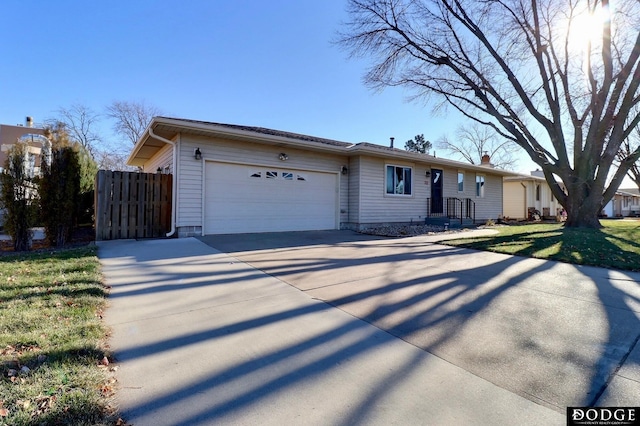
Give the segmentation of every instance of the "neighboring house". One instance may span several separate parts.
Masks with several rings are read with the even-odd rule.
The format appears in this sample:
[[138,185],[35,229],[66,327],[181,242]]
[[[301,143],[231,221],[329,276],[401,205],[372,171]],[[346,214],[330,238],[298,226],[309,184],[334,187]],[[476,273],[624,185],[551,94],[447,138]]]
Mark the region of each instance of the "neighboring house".
[[562,207],[551,191],[551,189],[543,175],[543,171],[537,170],[528,175],[509,176],[504,178],[503,214],[505,218],[518,220],[531,219],[531,212],[538,212],[542,217],[555,218],[562,212]]
[[608,217],[617,217],[640,216],[640,194],[637,188],[633,188],[629,189],[619,189],[615,194],[612,200],[609,201],[603,210],[602,215]]
[[38,175],[40,168],[40,155],[42,152],[43,145],[47,139],[44,137],[45,129],[33,127],[33,121],[31,117],[27,117],[25,125],[0,125],[0,171],[4,168],[6,161],[8,152],[16,143],[19,140],[26,143],[28,147],[28,153],[29,157],[24,160],[31,175]]
[[[27,116],[25,125],[0,125],[0,173],[3,172],[6,161],[10,150],[19,140],[26,143],[28,147],[28,153],[24,161],[26,169],[32,177],[40,173],[40,167],[41,155],[44,143],[48,140],[44,137],[45,129],[33,127],[33,119]],[[0,226],[4,225],[4,208],[0,212]]]
[[424,223],[427,216],[444,215],[457,201],[473,208],[476,223],[499,218],[502,214],[503,177],[515,174],[485,166],[478,166],[368,143],[354,144],[269,129],[162,117],[155,117],[135,146],[128,160],[129,165],[141,167],[146,173],[173,173],[173,230],[180,236],[233,233],[338,229],[359,229],[390,223]]

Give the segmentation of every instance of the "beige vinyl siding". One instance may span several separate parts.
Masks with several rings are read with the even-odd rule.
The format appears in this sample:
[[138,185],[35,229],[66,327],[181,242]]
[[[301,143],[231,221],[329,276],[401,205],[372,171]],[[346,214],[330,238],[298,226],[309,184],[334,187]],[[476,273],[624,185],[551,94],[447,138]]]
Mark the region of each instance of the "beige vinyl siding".
[[[504,196],[503,200],[504,212],[504,216],[514,219],[526,219],[528,216],[528,209],[533,208],[544,214],[547,207],[551,216],[555,216],[562,207],[554,196],[552,201],[551,189],[545,180],[533,180],[527,179],[525,180],[513,180],[504,182]],[[540,199],[536,199],[536,187],[540,185]],[[526,187],[526,195],[523,194]]]
[[[492,175],[488,169],[488,173],[483,173],[477,172],[473,174],[473,196],[469,197],[476,202],[476,221],[481,222],[490,219],[497,219],[503,215],[502,197],[503,191],[503,180],[501,176]],[[477,197],[475,191],[475,176],[479,174],[485,176],[484,197]]]
[[[428,164],[414,163],[361,156],[351,160],[351,169],[354,173],[350,184],[350,222],[361,226],[368,224],[402,222],[423,222],[427,211],[427,199],[431,197],[430,178],[425,177],[425,172],[438,169],[443,171],[443,197],[468,198],[476,203],[476,220],[496,219],[502,215],[502,177],[491,174],[490,170],[481,173],[485,178],[485,191],[483,199],[475,196],[475,180],[477,172]],[[387,195],[385,188],[385,165],[411,167],[413,172],[413,195],[409,197]],[[464,191],[458,192],[458,171],[464,171]]]
[[[438,167],[434,165],[433,168],[439,169],[443,170],[443,198],[453,197],[458,198],[467,198],[469,197],[468,193],[470,188],[468,186],[467,181],[467,177],[465,174],[465,183],[463,192],[458,192],[458,169],[451,169]],[[430,187],[429,190],[428,197],[431,197]]]
[[349,193],[348,208],[348,220],[349,224],[359,224],[360,206],[360,191],[361,169],[360,171],[361,164],[360,157],[355,157],[350,159],[349,176],[349,184],[348,189]]
[[[350,167],[349,159],[344,157],[344,161],[343,165],[347,167],[347,174],[343,175],[342,173],[338,174],[339,196],[339,202],[338,206],[339,210],[339,226],[343,223],[348,222],[349,218],[350,181],[349,178],[351,172]],[[340,171],[343,166],[339,166]]]
[[202,184],[203,160],[195,160],[194,155],[194,151],[198,144],[192,144],[186,137],[181,137],[178,162],[179,162],[179,175],[177,193],[176,227],[191,226],[201,226],[202,222],[202,200],[203,188]]
[[513,219],[525,219],[527,215],[526,203],[527,189],[520,181],[516,181],[512,182],[504,182],[503,207],[503,216]]
[[143,166],[144,173],[156,173],[159,166],[164,173],[166,167],[168,166],[170,171],[169,173],[173,173],[173,147],[167,143],[160,151]]
[[[339,174],[339,201],[340,221],[346,221],[348,217],[348,177],[340,174],[341,167],[349,164],[347,156],[343,156],[305,151],[297,149],[260,144],[241,141],[199,137],[183,135],[180,144],[180,178],[178,184],[178,198],[177,227],[196,226],[202,226],[203,208],[203,171],[204,161],[196,161],[193,154],[196,148],[200,148],[204,160],[271,166],[279,168],[289,168],[293,170],[309,170],[335,172]],[[278,157],[280,153],[285,153],[289,156],[287,161],[280,161]]]
[[[359,179],[357,191],[359,195],[360,204],[356,223],[363,224],[405,222],[423,222],[426,214],[426,200],[429,186],[425,184],[425,176],[426,166],[397,160],[387,161],[380,158],[367,157],[361,156],[359,160]],[[386,165],[412,167],[412,196],[407,196],[386,195],[385,183]]]
[[[502,176],[492,175],[490,170],[480,172],[450,168],[445,168],[434,165],[431,168],[443,170],[444,177],[443,186],[443,198],[453,198],[464,199],[468,198],[475,202],[476,212],[476,221],[482,221],[489,219],[496,219],[502,215]],[[483,175],[485,178],[484,193],[484,197],[476,197],[476,175]],[[462,192],[458,191],[458,172],[464,172],[464,187]],[[430,187],[428,189],[428,197],[431,197]]]

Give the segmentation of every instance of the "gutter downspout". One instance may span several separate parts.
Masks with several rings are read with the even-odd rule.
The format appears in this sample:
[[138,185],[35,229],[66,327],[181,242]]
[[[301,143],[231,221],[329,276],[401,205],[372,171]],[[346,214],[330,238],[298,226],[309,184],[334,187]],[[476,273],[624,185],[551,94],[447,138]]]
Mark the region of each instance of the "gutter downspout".
[[174,235],[176,230],[176,219],[177,177],[177,154],[176,143],[160,136],[154,133],[152,128],[150,125],[149,130],[149,136],[155,139],[168,144],[172,146],[173,154],[173,165],[174,177],[172,180],[172,198],[171,221],[171,228],[170,232],[166,234],[166,237],[170,237]]

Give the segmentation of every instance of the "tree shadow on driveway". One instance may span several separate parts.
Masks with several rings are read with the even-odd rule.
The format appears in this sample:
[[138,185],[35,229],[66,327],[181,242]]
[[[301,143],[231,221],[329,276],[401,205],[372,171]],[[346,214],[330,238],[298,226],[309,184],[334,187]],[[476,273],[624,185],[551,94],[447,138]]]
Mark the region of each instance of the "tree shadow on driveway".
[[[560,274],[572,275],[554,263],[497,255],[477,261],[477,252],[434,245],[411,239],[348,242],[319,251],[307,249],[278,250],[276,257],[249,253],[252,267],[206,251],[172,259],[170,267],[149,255],[120,270],[105,268],[105,274],[116,276],[113,303],[134,306],[141,302],[159,306],[150,314],[118,325],[121,334],[128,326],[166,328],[166,333],[117,344],[116,355],[121,362],[138,366],[148,381],[159,380],[152,398],[134,394],[124,411],[134,418],[153,411],[157,416],[189,406],[190,411],[181,415],[180,425],[234,420],[241,416],[258,416],[281,395],[291,393],[311,406],[318,396],[332,402],[334,424],[368,424],[387,415],[396,420],[403,414],[383,410],[401,394],[410,401],[412,390],[430,389],[437,396],[438,371],[429,370],[428,378],[421,377],[429,352],[495,384],[560,412],[569,404],[577,405],[610,373],[611,365],[600,361],[608,346],[628,346],[626,340],[619,342],[608,338],[602,314],[580,325],[574,323],[585,319],[579,314],[584,304],[598,306],[597,300],[564,293],[567,283],[556,289],[549,285]],[[308,279],[315,282],[306,292],[352,315],[334,316],[331,307],[322,302],[289,303],[294,294],[284,290],[282,281],[304,288]],[[161,359],[166,369],[182,368],[181,380],[163,388],[155,362]],[[395,340],[382,329],[422,349],[393,360]],[[339,378],[352,378],[358,384],[367,373],[366,388],[352,389]],[[193,303],[180,303],[161,318],[164,306],[171,306],[171,301],[195,298]],[[420,407],[436,419],[448,408]],[[188,312],[200,312],[196,322],[184,324]],[[594,290],[588,279],[582,279],[581,288]],[[461,388],[458,395],[461,401],[471,397]],[[253,267],[272,277],[258,278]],[[312,410],[298,414],[313,420]],[[464,413],[454,400],[448,404]],[[473,419],[473,407],[469,406],[467,416]],[[358,317],[378,327],[371,329]],[[128,296],[118,299],[120,289]],[[335,390],[336,382],[346,389]],[[343,392],[352,396],[342,399]]]

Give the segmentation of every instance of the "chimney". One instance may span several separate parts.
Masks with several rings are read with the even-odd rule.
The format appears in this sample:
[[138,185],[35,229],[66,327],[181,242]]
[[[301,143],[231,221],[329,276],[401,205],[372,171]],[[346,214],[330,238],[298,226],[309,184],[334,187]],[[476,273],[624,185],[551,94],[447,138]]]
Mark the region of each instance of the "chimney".
[[394,137],[390,137],[390,148],[394,148],[394,139],[395,139]]
[[484,151],[484,153],[481,158],[481,165],[488,166],[490,166],[491,165],[490,160],[490,156],[489,156],[487,151]]
[[25,121],[26,123],[26,127],[31,128],[33,127],[33,117],[29,116],[27,116]]

